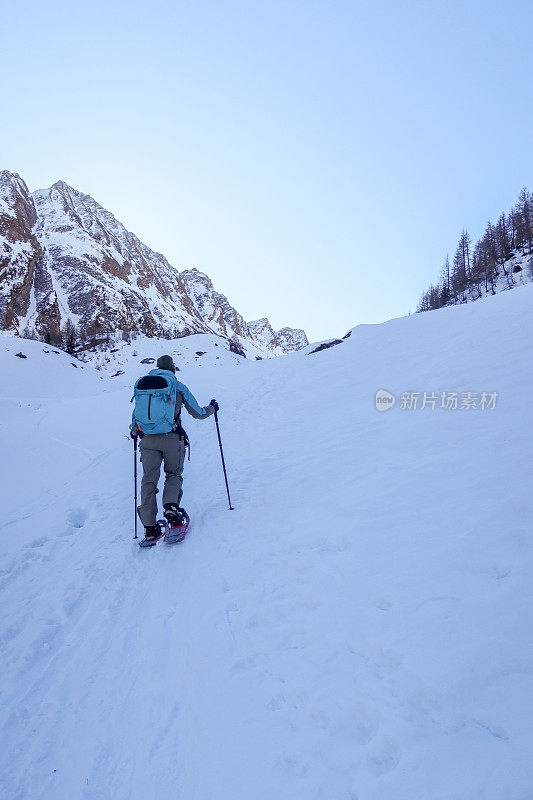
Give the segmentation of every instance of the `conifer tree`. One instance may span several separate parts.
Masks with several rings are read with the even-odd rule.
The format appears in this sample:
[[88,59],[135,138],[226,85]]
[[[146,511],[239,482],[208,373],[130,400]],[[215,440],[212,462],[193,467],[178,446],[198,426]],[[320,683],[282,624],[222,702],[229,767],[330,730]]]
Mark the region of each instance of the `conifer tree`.
[[65,349],[69,354],[73,354],[76,347],[77,341],[77,333],[75,325],[72,322],[70,318],[67,321],[63,335],[64,345]]

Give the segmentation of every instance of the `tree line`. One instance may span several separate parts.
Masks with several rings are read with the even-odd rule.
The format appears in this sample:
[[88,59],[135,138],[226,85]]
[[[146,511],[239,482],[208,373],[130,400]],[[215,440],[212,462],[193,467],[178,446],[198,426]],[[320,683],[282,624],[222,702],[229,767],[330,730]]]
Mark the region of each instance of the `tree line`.
[[[39,340],[47,344],[61,348],[71,355],[75,355],[88,341],[91,345],[98,344],[111,344],[113,332],[105,331],[100,334],[90,334],[85,327],[75,325],[69,317],[64,326],[60,328],[49,325],[41,326],[40,330],[26,326],[22,331],[20,335],[23,339]],[[135,331],[125,330],[116,331],[124,341],[129,342],[139,334]]]
[[[503,275],[509,289],[516,283],[514,276],[522,271],[522,265],[509,263],[513,256],[533,255],[533,195],[524,187],[509,214],[502,213],[496,223],[488,222],[482,237],[474,245],[466,229],[462,231],[452,262],[447,255],[437,283],[424,292],[417,307],[417,312],[422,312],[479,298],[489,293],[496,294],[496,281]],[[533,259],[530,259],[529,266],[531,277],[533,277]]]

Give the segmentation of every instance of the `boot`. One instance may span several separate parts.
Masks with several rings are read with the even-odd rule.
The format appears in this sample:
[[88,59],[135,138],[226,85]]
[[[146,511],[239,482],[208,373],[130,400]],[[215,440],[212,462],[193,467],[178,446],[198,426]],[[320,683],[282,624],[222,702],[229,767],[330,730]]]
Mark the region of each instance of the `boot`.
[[149,541],[157,540],[161,534],[161,530],[160,526],[156,524],[155,526],[145,526],[145,539]]
[[166,503],[164,506],[164,516],[168,522],[170,527],[174,528],[179,527],[183,524],[184,519],[180,509],[175,503]]

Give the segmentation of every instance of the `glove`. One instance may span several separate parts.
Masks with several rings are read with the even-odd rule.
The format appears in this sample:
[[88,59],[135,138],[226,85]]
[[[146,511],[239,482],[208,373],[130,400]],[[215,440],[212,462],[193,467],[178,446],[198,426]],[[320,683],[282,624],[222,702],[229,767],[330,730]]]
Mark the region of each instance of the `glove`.
[[219,405],[215,399],[210,400],[210,404],[213,408],[215,412],[218,412],[219,410]]
[[138,428],[134,428],[136,429],[130,429],[130,436],[134,441],[138,436],[141,440],[144,435],[144,433]]

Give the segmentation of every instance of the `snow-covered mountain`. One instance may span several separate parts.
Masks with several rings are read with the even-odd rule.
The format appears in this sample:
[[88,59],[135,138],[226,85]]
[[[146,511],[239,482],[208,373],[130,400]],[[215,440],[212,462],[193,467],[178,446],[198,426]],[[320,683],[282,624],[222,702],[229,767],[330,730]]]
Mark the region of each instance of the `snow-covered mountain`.
[[266,317],[255,321],[247,322],[230,304],[225,296],[215,291],[211,280],[197,269],[181,271],[180,277],[184,283],[188,294],[199,314],[222,335],[235,336],[244,341],[250,340],[266,352],[285,353],[301,349],[309,343],[304,330],[284,327],[276,333]]
[[0,289],[2,301],[0,328],[21,334],[32,328],[52,342],[59,342],[69,319],[81,332],[82,342],[96,342],[110,332],[131,331],[170,339],[195,333],[214,333],[232,341],[246,352],[248,346],[268,356],[290,352],[308,344],[304,331],[285,328],[275,333],[266,319],[248,322],[232,307],[225,296],[216,292],[210,279],[196,269],[179,272],[160,254],[151,250],[92,198],[59,181],[48,189],[31,193],[19,175],[0,171]]
[[27,315],[31,305],[30,299],[33,292],[37,262],[42,254],[42,249],[34,233],[37,217],[35,206],[32,198],[24,181],[17,175],[0,171],[0,329],[17,331],[21,320]]
[[[203,404],[216,396],[234,511],[228,511],[214,421],[183,420],[193,447],[185,470],[184,501],[193,525],[183,545],[143,552],[133,540],[133,463],[128,429],[132,381],[172,344],[154,338],[124,343],[119,352],[122,374],[111,377],[53,347],[5,335],[0,338],[0,432],[2,499],[0,550],[0,730],[0,796],[25,800],[242,800],[452,800],[525,800],[531,796],[533,653],[531,634],[533,471],[530,442],[533,328],[533,284],[477,302],[353,329],[350,336],[314,353],[309,348],[280,359],[244,360],[222,346],[215,335],[179,339],[179,376]],[[375,394],[381,388],[398,400],[383,413],[376,411]],[[317,415],[317,387],[328,389]]]

